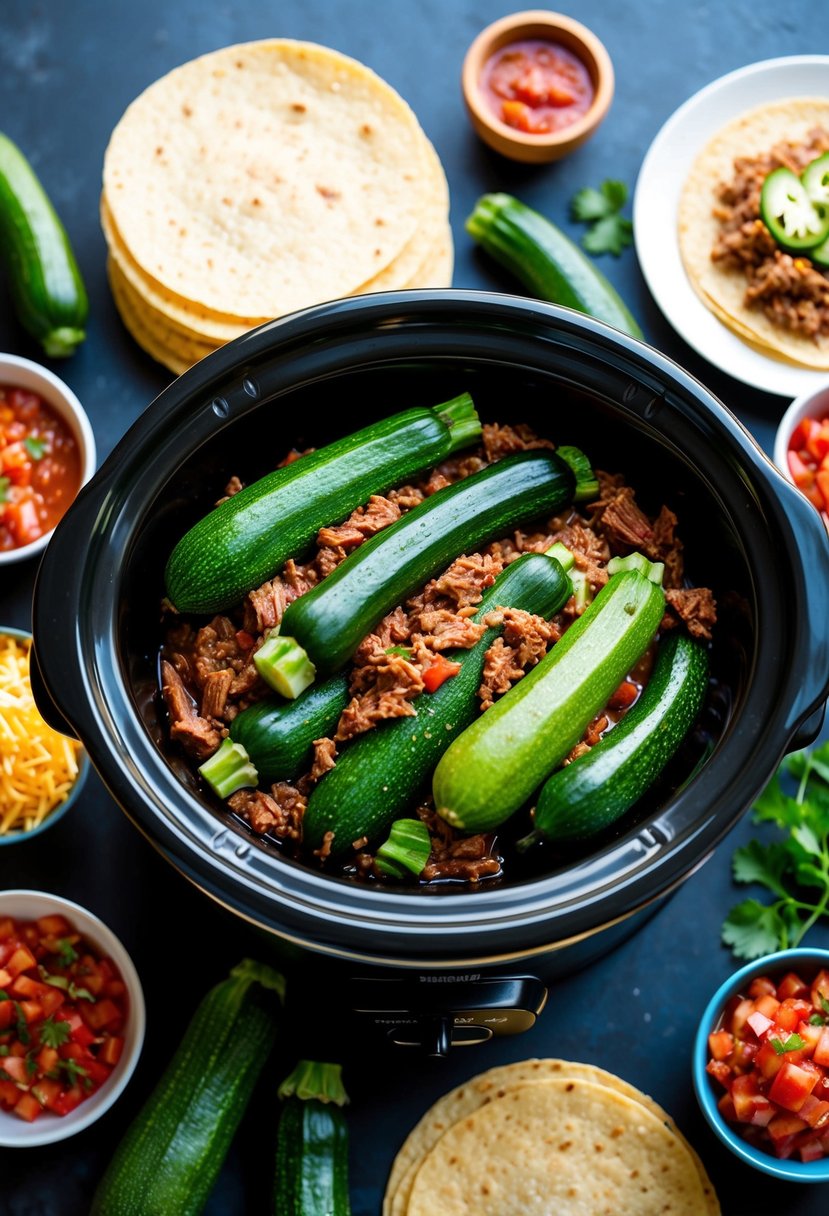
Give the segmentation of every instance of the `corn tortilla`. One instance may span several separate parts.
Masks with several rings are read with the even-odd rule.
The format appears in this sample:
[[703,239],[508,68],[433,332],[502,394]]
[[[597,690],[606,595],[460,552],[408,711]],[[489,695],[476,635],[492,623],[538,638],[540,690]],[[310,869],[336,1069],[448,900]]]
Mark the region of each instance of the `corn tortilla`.
[[759,107],[741,115],[721,129],[706,145],[697,157],[681,193],[678,218],[680,251],[689,281],[706,306],[737,335],[771,356],[814,369],[829,369],[829,344],[819,345],[807,336],[794,333],[774,324],[759,308],[744,305],[746,278],[741,272],[711,261],[711,253],[720,231],[719,223],[713,213],[716,202],[715,191],[720,183],[730,181],[734,174],[734,158],[742,156],[755,156],[768,151],[779,142],[804,142],[810,130],[819,125],[829,128],[829,98],[794,98]]
[[411,109],[387,83],[359,62],[316,44],[276,39],[225,48],[187,63],[155,82],[130,105],[112,134],[104,162],[104,192],[115,227],[140,268],[168,290],[194,303],[241,318],[277,316],[325,300],[352,293],[385,270],[414,235],[422,219],[429,193],[429,169],[422,131]]
[[699,1210],[710,1216],[719,1216],[720,1208],[715,1193],[701,1161],[668,1114],[649,1096],[615,1075],[593,1065],[556,1059],[531,1059],[490,1069],[444,1095],[427,1111],[409,1135],[394,1160],[387,1185],[382,1216],[405,1216],[415,1176],[424,1158],[448,1129],[514,1086],[560,1078],[586,1080],[602,1086],[640,1104],[680,1140],[692,1158],[703,1188],[706,1204]]
[[558,1078],[515,1086],[449,1128],[424,1159],[414,1180],[407,1216],[509,1216],[547,1216],[558,1209],[570,1216],[639,1216],[698,1216],[705,1208],[705,1195],[695,1164],[683,1143],[640,1103],[599,1084],[578,1079]]

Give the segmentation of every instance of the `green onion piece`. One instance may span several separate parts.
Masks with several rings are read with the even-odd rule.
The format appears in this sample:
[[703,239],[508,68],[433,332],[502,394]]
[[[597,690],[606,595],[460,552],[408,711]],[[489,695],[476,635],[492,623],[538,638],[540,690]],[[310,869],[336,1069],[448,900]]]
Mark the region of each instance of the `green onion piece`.
[[342,1065],[300,1060],[289,1076],[283,1081],[278,1090],[278,1096],[282,1099],[294,1096],[302,1100],[316,1100],[341,1106],[347,1104],[349,1099],[342,1082]]
[[410,660],[412,654],[412,650],[410,647],[398,646],[393,646],[386,649],[385,653],[389,655],[398,655]]
[[545,553],[545,555],[556,559],[559,563],[565,572],[570,571],[574,565],[575,559],[573,553],[561,542],[555,542]]
[[295,639],[277,634],[272,634],[254,655],[254,663],[262,679],[279,694],[289,699],[295,699],[302,691],[313,683],[316,675],[316,669],[305,651]]
[[482,429],[481,424],[471,397],[468,393],[464,393],[454,399],[432,408],[451,430],[451,442],[449,452],[451,454],[467,446],[480,437]]
[[67,977],[56,975],[51,975],[47,974],[42,977],[45,983],[57,988],[68,991],[70,982]]
[[418,877],[423,870],[431,853],[431,841],[425,824],[415,819],[401,819],[393,822],[388,840],[377,850],[375,861],[378,869],[383,873],[392,877],[403,878],[407,870]]
[[254,787],[258,785],[259,775],[245,748],[239,743],[226,738],[215,753],[199,767],[199,771],[207,783],[219,797],[226,798],[235,791],[245,787]]
[[576,480],[575,501],[588,501],[597,497],[599,490],[599,485],[590,461],[582,451],[574,446],[564,445],[556,449],[556,454],[569,465],[575,476]]
[[42,459],[46,450],[46,440],[36,436],[27,436],[23,441],[24,446],[33,460],[38,461]]
[[610,576],[630,570],[636,570],[657,585],[661,585],[664,574],[664,562],[651,562],[642,554],[637,551],[625,557],[614,557],[607,563],[607,571]]

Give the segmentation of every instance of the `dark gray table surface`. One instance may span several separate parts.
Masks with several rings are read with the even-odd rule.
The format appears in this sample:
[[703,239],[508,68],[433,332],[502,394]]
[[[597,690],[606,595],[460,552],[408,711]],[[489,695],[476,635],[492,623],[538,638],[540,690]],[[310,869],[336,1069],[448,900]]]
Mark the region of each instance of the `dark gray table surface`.
[[[633,185],[644,153],[663,122],[691,93],[726,72],[764,58],[817,51],[813,4],[734,0],[723,6],[667,0],[586,0],[568,9],[603,38],[615,64],[618,88],[609,117],[594,140],[556,167],[520,167],[495,156],[476,140],[465,118],[459,91],[460,66],[467,46],[481,27],[509,9],[499,0],[419,0],[381,5],[367,0],[266,0],[238,7],[218,0],[144,0],[143,4],[6,0],[0,9],[0,125],[31,158],[70,232],[92,298],[88,340],[72,359],[55,366],[87,406],[102,458],[171,377],[137,348],[119,323],[106,283],[104,244],[97,217],[103,154],[110,132],[127,105],[146,85],[181,62],[223,45],[268,36],[290,36],[329,44],[371,65],[410,101],[443,161],[450,185],[456,249],[455,286],[508,289],[512,286],[478,256],[463,230],[463,220],[482,191],[507,188],[578,236],[566,216],[574,190],[611,176]],[[610,1069],[654,1095],[675,1117],[710,1169],[728,1216],[810,1213],[829,1202],[829,1189],[779,1184],[737,1163],[708,1130],[696,1107],[689,1078],[692,1036],[707,998],[736,965],[718,939],[722,918],[744,893],[730,882],[730,854],[755,831],[745,817],[707,862],[635,937],[595,966],[556,984],[546,1011],[533,1032],[435,1062],[403,1053],[377,1058],[360,1042],[336,1036],[336,1001],[303,1005],[303,970],[293,976],[293,1013],[271,1066],[275,1078],[299,1049],[323,1057],[340,1051],[351,1096],[353,1216],[375,1216],[393,1154],[413,1123],[438,1095],[484,1068],[536,1054],[586,1060]],[[199,993],[260,944],[251,931],[186,884],[131,827],[93,774],[75,811],[39,839],[0,851],[0,886],[36,887],[73,897],[102,916],[123,939],[141,973],[148,1005],[147,1043],[133,1081],[113,1109],[90,1129],[61,1145],[1,1155],[1,1216],[82,1216],[112,1150],[170,1055]],[[735,411],[767,451],[785,401],[744,387],[697,356],[667,324],[647,291],[632,250],[600,264],[640,319],[649,341],[691,371]],[[262,1085],[229,1154],[206,1211],[213,1216],[267,1211],[275,1112],[272,1086]],[[0,623],[27,627],[36,565],[30,563],[0,572]],[[40,360],[38,348],[18,327],[4,292],[0,292],[0,348]],[[813,930],[809,941],[829,946],[826,926]]]

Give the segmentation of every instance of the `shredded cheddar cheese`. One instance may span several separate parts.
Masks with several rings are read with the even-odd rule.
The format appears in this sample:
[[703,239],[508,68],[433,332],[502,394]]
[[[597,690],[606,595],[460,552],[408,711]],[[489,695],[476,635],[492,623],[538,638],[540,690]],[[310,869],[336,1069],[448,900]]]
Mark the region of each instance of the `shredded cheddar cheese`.
[[0,634],[0,833],[29,831],[37,826],[68,797],[78,775],[80,745],[55,731],[44,722],[35,705],[29,678],[29,641]]

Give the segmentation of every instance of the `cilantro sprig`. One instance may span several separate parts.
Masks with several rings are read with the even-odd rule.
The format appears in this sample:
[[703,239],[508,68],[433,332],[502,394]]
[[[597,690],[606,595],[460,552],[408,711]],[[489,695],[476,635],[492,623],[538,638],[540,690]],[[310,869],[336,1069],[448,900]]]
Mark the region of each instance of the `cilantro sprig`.
[[[803,750],[788,757],[754,805],[754,823],[771,823],[786,834],[782,839],[765,842],[755,839],[735,851],[732,871],[736,883],[762,885],[775,898],[769,903],[750,898],[732,908],[723,925],[722,938],[737,957],[750,959],[799,945],[810,928],[823,917],[829,916],[829,742],[813,750]],[[795,794],[786,793],[783,778],[793,778],[797,783]]]
[[577,192],[571,201],[572,218],[590,225],[582,240],[583,247],[592,254],[610,253],[617,257],[633,240],[633,222],[620,214],[629,194],[625,183],[615,180],[605,180],[599,189],[587,187]]
[[57,1049],[70,1039],[71,1029],[69,1022],[62,1020],[56,1021],[53,1017],[49,1017],[40,1024],[39,1035],[41,1043],[50,1048]]

